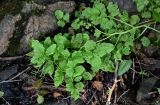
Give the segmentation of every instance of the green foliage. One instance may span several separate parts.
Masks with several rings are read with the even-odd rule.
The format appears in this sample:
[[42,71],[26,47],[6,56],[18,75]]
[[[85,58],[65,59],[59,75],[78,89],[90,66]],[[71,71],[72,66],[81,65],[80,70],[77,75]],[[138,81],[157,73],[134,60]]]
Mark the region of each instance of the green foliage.
[[107,7],[108,11],[110,14],[110,15],[114,17],[115,16],[119,15],[120,14],[119,9],[117,4],[114,4],[111,2],[110,1]]
[[[30,55],[31,57],[31,62],[35,68],[40,69],[43,75],[48,75],[54,78],[54,86],[57,87],[61,86],[62,84],[65,85],[67,91],[71,92],[71,95],[75,100],[79,98],[81,92],[85,86],[84,82],[88,80],[92,80],[99,71],[108,72],[114,72],[115,66],[115,62],[121,62],[118,71],[118,75],[120,76],[127,72],[131,66],[132,62],[131,60],[123,60],[124,56],[129,55],[135,47],[135,40],[140,37],[142,37],[141,40],[138,39],[137,41],[141,41],[143,46],[147,47],[150,43],[150,40],[146,37],[144,37],[141,28],[148,28],[160,33],[159,31],[150,27],[152,23],[144,24],[139,24],[140,21],[142,21],[142,18],[148,18],[153,17],[153,12],[149,11],[144,11],[146,6],[151,3],[142,2],[135,0],[140,6],[137,10],[142,11],[143,16],[133,15],[129,15],[126,11],[120,12],[118,5],[110,1],[107,6],[103,3],[96,0],[93,2],[93,6],[89,7],[86,7],[80,11],[78,11],[73,20],[69,21],[69,14],[63,12],[59,10],[55,11],[55,15],[57,19],[57,24],[62,27],[64,26],[66,22],[69,22],[74,31],[74,34],[63,33],[59,33],[52,38],[48,37],[43,41],[33,40],[31,42],[32,51]],[[160,12],[156,8],[155,11]]]
[[132,17],[131,15],[130,24],[134,25],[138,23],[139,23],[140,19],[137,15],[133,15]]
[[44,97],[40,95],[38,95],[37,99],[37,103],[40,104],[42,104],[44,101]]
[[61,27],[64,27],[67,22],[69,22],[69,13],[64,13],[64,12],[60,10],[56,10],[55,13],[55,15],[57,19],[57,25]]
[[2,91],[0,91],[0,98],[4,96],[4,92]]
[[132,64],[132,61],[130,60],[125,60],[121,62],[118,70],[118,75],[121,76],[122,75],[129,70]]
[[133,0],[136,2],[138,11],[140,12],[144,9],[147,4],[148,0]]
[[148,38],[144,36],[141,38],[142,45],[146,47],[148,47],[150,45],[150,41],[149,38]]
[[[109,43],[97,43],[93,40],[90,39],[87,34],[77,34],[75,38],[75,36],[66,35],[62,34],[58,34],[52,39],[48,36],[45,41],[40,42],[37,40],[32,40],[32,44],[33,52],[31,60],[31,63],[33,63],[35,67],[41,69],[42,67],[42,74],[47,75],[53,76],[54,73],[54,87],[59,87],[64,81],[66,84],[66,88],[70,88],[66,90],[70,91],[73,98],[77,99],[79,95],[79,92],[83,89],[84,85],[79,81],[84,80],[92,80],[93,76],[92,72],[93,73],[97,73],[100,69],[102,69],[103,64],[102,63],[103,57],[107,55],[110,56],[110,54],[114,49],[115,48],[113,44]],[[44,57],[44,61],[39,64],[39,62],[38,64],[40,58],[35,60],[32,62],[35,57],[40,57],[42,56]],[[91,65],[91,70],[87,70],[84,65],[85,63],[86,62]],[[110,68],[106,69],[107,63],[106,63],[104,71],[108,72],[112,71],[114,67],[111,70]],[[67,80],[65,82],[64,79],[66,76]],[[74,85],[71,89],[71,84]],[[72,46],[72,50],[67,50],[71,48]],[[72,44],[74,45],[70,44],[69,43],[74,43]],[[85,36],[85,37],[82,36],[86,35]]]
[[139,12],[142,12],[142,17],[145,18],[152,18],[159,22],[160,22],[160,4],[159,6],[160,2],[159,0],[134,0],[137,5],[137,8]]

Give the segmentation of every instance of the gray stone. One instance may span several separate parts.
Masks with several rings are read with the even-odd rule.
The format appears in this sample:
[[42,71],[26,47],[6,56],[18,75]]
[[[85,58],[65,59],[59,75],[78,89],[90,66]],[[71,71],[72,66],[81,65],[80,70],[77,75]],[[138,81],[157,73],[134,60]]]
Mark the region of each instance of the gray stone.
[[8,67],[4,70],[0,72],[0,80],[3,81],[9,78],[14,74],[18,72],[18,70],[17,72],[18,66],[12,66]]
[[59,2],[52,4],[51,4],[46,7],[46,11],[43,14],[39,16],[35,16],[35,15],[30,17],[28,21],[28,23],[24,32],[25,35],[24,35],[20,41],[20,48],[18,52],[21,53],[29,51],[29,47],[28,45],[30,40],[33,39],[37,39],[41,36],[43,36],[48,33],[52,31],[57,29],[56,19],[53,14],[55,10],[59,9],[65,12],[69,13],[73,12],[73,11],[75,7],[75,2],[71,1],[62,1],[64,2]]
[[37,9],[38,10],[42,10],[46,9],[46,7],[42,5],[39,5],[33,2],[34,3],[29,3],[25,2],[25,3],[22,10],[20,11],[23,13],[31,13],[29,12],[33,11]]
[[73,1],[61,1],[63,2],[59,2],[52,4],[47,5],[47,10],[45,10],[51,13],[52,13],[56,10],[58,10],[58,9],[68,13],[74,12],[73,11],[75,8],[75,2]]
[[53,2],[57,2],[59,0],[34,0],[35,3],[45,5],[53,3]]
[[150,94],[148,94],[154,86],[158,80],[156,77],[151,77],[149,78],[144,79],[144,80],[140,85],[140,87],[137,93],[136,101],[141,105],[145,105],[147,104],[143,104],[141,103],[146,102],[144,101],[146,96]]
[[125,10],[131,13],[133,12],[137,12],[137,9],[135,4],[133,0],[109,0],[112,1],[115,3],[117,3],[121,11],[125,11]]
[[[62,2],[58,2],[46,5],[46,6],[34,3],[34,2],[29,3],[25,3],[19,15],[13,16],[5,16],[5,17],[0,23],[0,55],[7,51],[11,51],[9,46],[10,40],[13,37],[15,41],[16,40],[15,38],[18,38],[16,33],[19,28],[20,30],[22,26],[24,30],[25,31],[21,30],[22,36],[18,35],[20,36],[20,39],[18,39],[17,45],[15,49],[16,50],[15,52],[19,54],[24,54],[24,53],[29,51],[29,41],[32,39],[38,39],[42,36],[43,37],[48,33],[52,32],[52,31],[57,29],[56,19],[54,15],[54,11],[58,9],[63,11],[69,13],[73,12],[75,8],[75,2],[71,1],[60,1]],[[39,14],[37,15],[32,13],[33,11],[42,11],[37,13]],[[24,19],[20,19],[24,16],[29,16],[23,20]],[[20,21],[22,24],[18,26],[17,26],[16,22],[17,23],[20,24]],[[21,13],[26,14],[28,14],[29,15],[20,15]],[[30,13],[32,14],[30,16],[28,13]],[[12,47],[13,50],[15,46]],[[23,24],[23,23],[25,23],[24,27]],[[16,23],[16,27],[15,26]],[[14,37],[12,36],[14,35]],[[21,44],[18,44],[19,43]]]
[[9,16],[5,16],[4,18],[0,23],[0,55],[4,53],[7,49],[9,45],[9,40],[12,36],[13,38],[13,33],[15,29],[15,23],[21,19],[21,16],[19,15],[14,16],[8,15]]

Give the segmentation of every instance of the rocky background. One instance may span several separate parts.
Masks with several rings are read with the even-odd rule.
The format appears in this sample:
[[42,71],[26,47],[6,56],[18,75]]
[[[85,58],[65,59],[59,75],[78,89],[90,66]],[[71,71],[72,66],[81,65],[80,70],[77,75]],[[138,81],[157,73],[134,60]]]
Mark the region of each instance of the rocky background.
[[[33,1],[29,1],[9,0],[2,0],[2,4],[0,4],[0,30],[0,55],[5,55],[12,56],[24,54],[29,51],[29,42],[32,38],[37,39],[44,36],[45,35],[52,32],[57,29],[56,20],[53,14],[55,10],[59,9],[69,13],[73,12],[75,7],[75,2],[71,1],[52,2],[53,0],[36,0],[39,2]],[[11,10],[6,10],[6,9],[10,9]],[[12,2],[12,3],[9,2],[13,1]]]
[[[55,10],[59,9],[69,13],[73,12],[75,8],[75,2],[73,1],[60,1],[58,2],[54,0],[2,0],[0,3],[0,56],[5,56],[3,55],[10,56],[20,55],[24,54],[29,51],[29,40],[33,38],[38,39],[49,33],[51,33],[55,30],[57,29],[56,20],[53,14]],[[110,1],[117,2],[121,10],[126,10],[131,13],[135,12],[137,11],[135,6],[132,0],[112,0]],[[87,2],[87,1],[88,0],[84,1]]]

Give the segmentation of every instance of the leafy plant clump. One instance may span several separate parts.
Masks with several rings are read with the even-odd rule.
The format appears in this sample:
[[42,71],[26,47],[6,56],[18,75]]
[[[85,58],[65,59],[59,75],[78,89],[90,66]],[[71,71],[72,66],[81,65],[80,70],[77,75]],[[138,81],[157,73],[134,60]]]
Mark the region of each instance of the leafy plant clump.
[[[150,29],[160,33],[159,31],[151,27],[149,27],[157,21],[153,22],[144,24],[139,24],[143,18],[141,18],[137,15],[133,15],[129,16],[129,15],[126,11],[120,12],[118,5],[111,2],[106,6],[106,5],[96,0],[91,7],[83,7],[85,8],[75,12],[75,20],[70,21],[71,27],[74,31],[75,35],[68,33],[60,33],[54,36],[54,38],[47,37],[44,41],[32,40],[31,45],[33,50],[30,54],[31,58],[31,62],[35,68],[40,69],[43,75],[49,75],[54,77],[54,86],[58,87],[64,83],[67,91],[69,91],[74,99],[79,99],[80,93],[85,87],[84,83],[88,80],[92,80],[95,75],[100,71],[109,72],[114,72],[115,66],[115,62],[121,62],[118,71],[118,75],[120,76],[129,70],[133,61],[129,60],[123,60],[123,56],[129,56],[135,47],[135,41],[141,42],[144,47],[150,46],[150,41],[148,37],[144,36],[144,32],[146,29]],[[69,14],[66,14],[58,9],[55,13],[55,15],[58,20],[57,24],[61,27],[65,26],[65,22],[69,22]]]
[[157,21],[160,22],[160,0],[134,0],[137,5],[137,8],[140,13],[141,11],[141,15],[142,17],[147,19],[152,18]]
[[69,22],[69,13],[65,13],[60,10],[56,10],[55,15],[58,20],[57,23],[58,26],[63,27],[64,27],[67,22]]

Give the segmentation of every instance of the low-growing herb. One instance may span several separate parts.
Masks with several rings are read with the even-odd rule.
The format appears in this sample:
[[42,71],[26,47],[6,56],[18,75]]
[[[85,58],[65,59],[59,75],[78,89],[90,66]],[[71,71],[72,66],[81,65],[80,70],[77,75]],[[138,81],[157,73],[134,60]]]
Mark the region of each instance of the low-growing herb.
[[[127,72],[130,69],[132,62],[131,60],[124,60],[123,57],[129,55],[135,47],[135,40],[141,42],[144,47],[150,46],[150,41],[147,37],[143,35],[142,29],[149,29],[154,31],[160,33],[159,31],[149,26],[155,23],[153,22],[145,24],[139,24],[140,20],[144,18],[150,18],[155,16],[152,16],[160,12],[158,10],[158,4],[153,10],[157,12],[151,12],[152,8],[150,11],[145,11],[145,7],[149,4],[153,3],[147,2],[143,0],[134,0],[137,4],[139,11],[142,11],[142,16],[134,15],[129,15],[126,11],[120,12],[118,5],[110,1],[107,6],[104,3],[97,0],[91,0],[95,2],[93,2],[93,6],[87,7],[79,11],[76,11],[75,19],[69,21],[69,14],[65,13],[58,9],[55,13],[57,20],[57,25],[63,27],[66,22],[70,22],[71,28],[74,29],[74,34],[64,33],[60,33],[56,34],[53,38],[47,37],[44,41],[32,40],[31,43],[32,51],[30,54],[31,58],[31,62],[35,68],[40,69],[43,75],[48,75],[54,78],[54,86],[57,87],[61,86],[62,84],[66,86],[66,90],[70,92],[72,97],[76,100],[80,97],[80,92],[84,89],[85,85],[84,86],[85,81],[92,80],[98,72],[102,71],[107,72],[114,72],[115,66],[115,62],[121,62],[118,71],[118,75],[120,76]],[[154,21],[158,21],[157,16]],[[141,38],[140,40],[136,38]],[[38,98],[41,99],[41,97]]]

